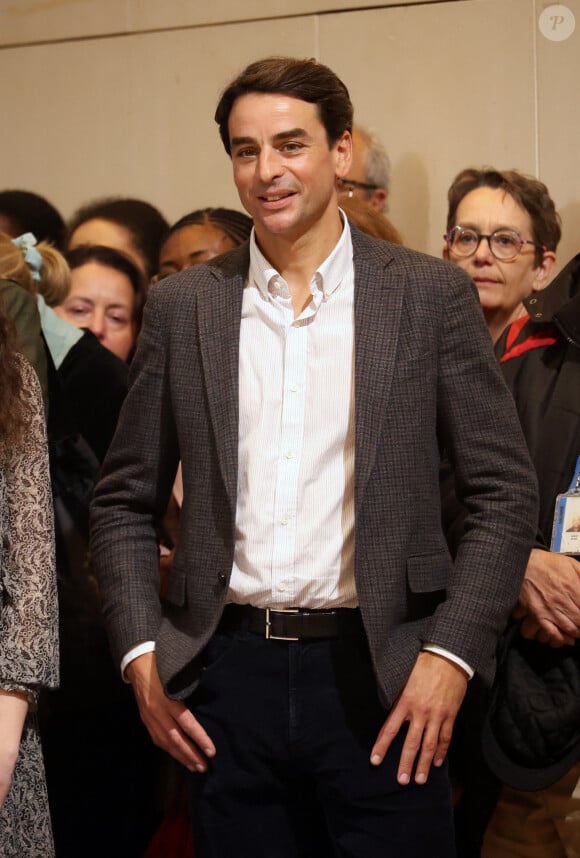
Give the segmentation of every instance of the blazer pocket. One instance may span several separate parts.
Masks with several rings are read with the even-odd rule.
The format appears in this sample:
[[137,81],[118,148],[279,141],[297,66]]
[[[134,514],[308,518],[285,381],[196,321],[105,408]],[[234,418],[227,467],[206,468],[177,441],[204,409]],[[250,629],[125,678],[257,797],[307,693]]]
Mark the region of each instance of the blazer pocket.
[[436,553],[412,556],[407,558],[407,600],[409,619],[414,620],[432,615],[438,605],[445,599],[447,583],[452,563],[450,556],[445,552],[436,552]]

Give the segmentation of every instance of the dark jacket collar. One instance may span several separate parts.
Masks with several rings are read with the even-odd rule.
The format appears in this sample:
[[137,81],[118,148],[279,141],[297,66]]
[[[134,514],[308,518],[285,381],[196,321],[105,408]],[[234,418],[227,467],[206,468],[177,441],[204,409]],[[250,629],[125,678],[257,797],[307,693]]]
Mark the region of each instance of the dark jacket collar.
[[569,342],[580,347],[580,252],[571,260],[549,286],[539,292],[535,292],[523,301],[530,318],[531,322],[538,325],[551,324],[555,325]]

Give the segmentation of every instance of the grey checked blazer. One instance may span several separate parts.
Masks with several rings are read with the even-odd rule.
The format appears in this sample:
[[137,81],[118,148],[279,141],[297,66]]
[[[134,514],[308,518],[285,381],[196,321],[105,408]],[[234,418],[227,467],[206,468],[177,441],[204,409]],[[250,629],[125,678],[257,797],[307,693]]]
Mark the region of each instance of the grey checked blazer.
[[[388,707],[400,692],[423,642],[438,644],[464,659],[490,681],[493,675],[495,644],[516,599],[536,527],[536,484],[513,403],[498,370],[474,286],[457,266],[367,237],[353,228],[355,279],[355,409],[356,431],[355,482],[355,571],[358,596],[382,700]],[[248,245],[168,279],[152,289],[131,374],[130,390],[92,507],[92,551],[113,648],[119,660],[138,641],[156,639],[158,669],[167,694],[184,699],[194,688],[199,674],[199,654],[213,632],[224,607],[233,559],[237,477],[238,400],[238,356],[242,294],[249,264]],[[165,600],[161,605],[155,524],[165,511],[179,458],[183,467],[184,496],[179,542]],[[457,489],[468,509],[465,538],[453,563],[441,531],[438,474],[440,453],[443,448],[455,467]]]

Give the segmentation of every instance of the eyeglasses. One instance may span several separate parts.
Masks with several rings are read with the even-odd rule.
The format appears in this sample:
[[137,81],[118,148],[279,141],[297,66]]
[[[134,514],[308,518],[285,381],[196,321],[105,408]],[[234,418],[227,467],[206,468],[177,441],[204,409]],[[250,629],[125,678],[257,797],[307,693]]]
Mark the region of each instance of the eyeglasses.
[[380,187],[375,184],[366,183],[344,178],[336,178],[336,185],[339,192],[347,192],[349,197],[352,197],[356,188],[359,188],[365,190],[376,190]]
[[546,249],[542,245],[524,238],[515,230],[503,229],[496,230],[491,234],[480,234],[476,230],[462,227],[458,225],[443,237],[451,251],[456,257],[467,258],[473,256],[479,247],[482,239],[486,239],[492,255],[497,259],[503,261],[510,261],[516,258],[522,250],[523,246],[528,244],[538,248]]

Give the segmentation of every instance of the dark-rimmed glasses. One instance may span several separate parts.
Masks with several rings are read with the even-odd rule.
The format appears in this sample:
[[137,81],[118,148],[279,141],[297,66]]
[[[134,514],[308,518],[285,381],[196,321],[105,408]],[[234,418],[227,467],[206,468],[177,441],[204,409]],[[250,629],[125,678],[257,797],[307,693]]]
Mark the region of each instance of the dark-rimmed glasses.
[[538,248],[546,249],[543,246],[531,240],[525,239],[515,230],[505,229],[499,229],[490,234],[480,234],[476,230],[458,225],[451,230],[444,237],[450,251],[457,257],[466,258],[473,256],[476,252],[482,240],[486,239],[492,255],[500,261],[510,261],[516,258],[522,250],[523,246],[528,244]]
[[375,184],[366,183],[344,178],[336,178],[336,187],[339,192],[348,193],[349,197],[352,197],[355,189],[358,188],[368,191],[374,190],[378,190],[379,186]]

